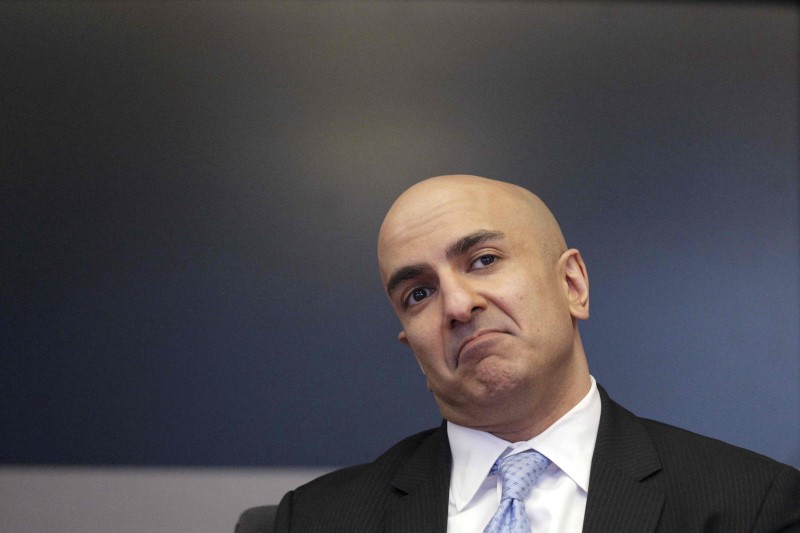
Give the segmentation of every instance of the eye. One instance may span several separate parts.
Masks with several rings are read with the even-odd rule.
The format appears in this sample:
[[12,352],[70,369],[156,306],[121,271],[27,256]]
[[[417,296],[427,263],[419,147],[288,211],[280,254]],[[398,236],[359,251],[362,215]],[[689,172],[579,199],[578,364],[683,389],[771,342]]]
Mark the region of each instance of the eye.
[[433,290],[429,288],[423,287],[415,287],[409,292],[404,301],[406,306],[413,306],[419,304],[432,294]]
[[470,270],[475,270],[484,269],[490,266],[495,263],[498,259],[496,255],[486,254],[481,256],[474,260],[470,266]]

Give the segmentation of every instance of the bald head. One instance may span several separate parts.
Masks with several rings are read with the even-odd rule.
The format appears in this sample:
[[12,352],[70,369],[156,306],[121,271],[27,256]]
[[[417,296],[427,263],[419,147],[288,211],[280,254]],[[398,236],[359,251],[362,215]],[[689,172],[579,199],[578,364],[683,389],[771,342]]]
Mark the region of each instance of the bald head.
[[507,220],[520,230],[531,246],[537,246],[543,259],[554,263],[566,249],[566,244],[559,225],[546,205],[533,193],[514,184],[471,175],[445,175],[420,181],[401,194],[390,208],[381,227],[378,240],[378,256],[382,279],[385,286],[390,275],[386,270],[383,259],[391,253],[393,243],[406,232],[427,232],[426,225],[440,215],[446,212],[464,219],[474,215],[482,215],[488,219]]

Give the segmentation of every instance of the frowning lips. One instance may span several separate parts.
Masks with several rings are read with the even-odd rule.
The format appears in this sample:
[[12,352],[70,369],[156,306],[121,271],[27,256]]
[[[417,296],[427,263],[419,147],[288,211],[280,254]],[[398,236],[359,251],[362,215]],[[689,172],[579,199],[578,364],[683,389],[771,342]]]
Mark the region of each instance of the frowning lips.
[[456,353],[456,362],[457,366],[466,348],[468,352],[472,346],[476,346],[477,344],[482,342],[484,338],[488,339],[487,335],[493,337],[493,334],[501,334],[507,332],[503,330],[494,328],[488,328],[484,329],[479,329],[468,336],[459,343]]

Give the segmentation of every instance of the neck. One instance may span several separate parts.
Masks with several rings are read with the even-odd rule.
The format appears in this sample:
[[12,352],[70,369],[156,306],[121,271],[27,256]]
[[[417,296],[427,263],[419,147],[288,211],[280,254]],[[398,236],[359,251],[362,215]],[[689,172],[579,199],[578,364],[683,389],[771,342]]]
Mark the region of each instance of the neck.
[[572,409],[588,394],[591,386],[591,380],[587,372],[585,379],[582,378],[570,388],[568,393],[558,398],[548,398],[549,401],[537,406],[531,416],[512,424],[507,424],[487,430],[499,438],[513,443],[530,440],[545,431]]

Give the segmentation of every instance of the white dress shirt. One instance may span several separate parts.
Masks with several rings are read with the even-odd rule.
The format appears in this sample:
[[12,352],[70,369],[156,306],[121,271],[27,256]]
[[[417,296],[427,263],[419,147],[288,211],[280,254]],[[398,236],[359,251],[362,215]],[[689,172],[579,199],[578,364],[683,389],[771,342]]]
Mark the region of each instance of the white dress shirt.
[[592,376],[590,390],[580,402],[542,433],[528,441],[510,443],[489,433],[464,427],[448,422],[447,428],[453,460],[449,496],[448,533],[481,533],[499,506],[501,495],[501,482],[497,475],[488,475],[494,462],[500,457],[533,448],[553,461],[533,486],[524,504],[533,532],[581,533],[583,525],[591,464],[600,418],[601,402],[595,381]]

